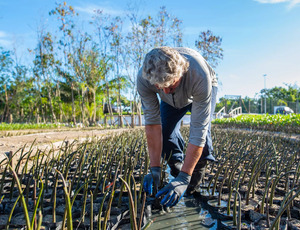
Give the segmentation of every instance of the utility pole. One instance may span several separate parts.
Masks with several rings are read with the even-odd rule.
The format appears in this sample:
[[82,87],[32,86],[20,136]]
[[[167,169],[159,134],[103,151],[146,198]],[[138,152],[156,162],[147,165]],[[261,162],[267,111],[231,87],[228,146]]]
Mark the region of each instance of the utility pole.
[[296,96],[296,113],[299,113],[299,102],[298,98],[299,96],[298,87],[295,89],[297,90],[296,93],[297,91]]
[[264,91],[265,89],[264,98],[264,112],[266,115],[266,78],[267,74],[265,74],[263,75],[264,79]]

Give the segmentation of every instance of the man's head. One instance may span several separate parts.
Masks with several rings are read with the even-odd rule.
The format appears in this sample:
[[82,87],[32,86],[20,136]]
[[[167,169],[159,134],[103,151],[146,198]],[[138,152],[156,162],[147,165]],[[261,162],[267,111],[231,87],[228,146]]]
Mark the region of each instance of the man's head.
[[158,88],[163,89],[165,93],[172,93],[179,84],[181,78],[185,72],[187,72],[189,65],[188,61],[176,50],[172,48],[168,47],[159,47],[161,48],[156,48],[150,51],[146,56],[143,65],[143,77]]

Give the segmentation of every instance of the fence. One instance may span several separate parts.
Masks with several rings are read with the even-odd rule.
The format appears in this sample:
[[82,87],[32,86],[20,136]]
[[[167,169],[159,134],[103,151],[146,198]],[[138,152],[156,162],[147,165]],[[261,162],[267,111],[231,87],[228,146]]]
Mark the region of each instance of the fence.
[[227,100],[226,103],[222,102],[220,102],[215,111],[216,112],[220,111],[223,107],[225,107],[223,111],[227,113],[231,112],[234,108],[241,107],[242,107],[242,113],[253,113],[262,114],[266,113],[270,114],[274,114],[274,107],[282,105],[283,106],[287,106],[291,108],[295,113],[300,113],[300,103],[298,102],[285,101],[279,100],[275,100],[267,97],[265,101],[264,98],[260,98],[262,99],[234,100]]

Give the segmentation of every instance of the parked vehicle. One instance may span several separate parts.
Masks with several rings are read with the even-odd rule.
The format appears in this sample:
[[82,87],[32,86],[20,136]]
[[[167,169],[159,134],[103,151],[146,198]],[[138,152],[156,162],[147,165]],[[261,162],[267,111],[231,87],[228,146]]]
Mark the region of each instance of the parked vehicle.
[[294,111],[290,108],[286,106],[274,106],[274,114],[285,114],[283,115],[294,113]]

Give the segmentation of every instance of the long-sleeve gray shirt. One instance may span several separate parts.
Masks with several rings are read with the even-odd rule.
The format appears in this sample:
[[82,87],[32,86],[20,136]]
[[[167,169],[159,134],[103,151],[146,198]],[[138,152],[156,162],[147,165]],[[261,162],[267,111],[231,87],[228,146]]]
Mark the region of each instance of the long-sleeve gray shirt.
[[211,92],[212,86],[217,86],[217,81],[215,73],[202,56],[197,51],[187,48],[174,48],[182,55],[186,58],[189,63],[189,68],[182,78],[180,83],[173,94],[165,94],[162,89],[158,89],[142,76],[142,70],[139,71],[137,78],[137,90],[141,97],[143,112],[144,110],[145,125],[161,124],[160,112],[158,94],[161,100],[178,109],[180,109],[192,103],[189,144],[190,143],[204,148],[209,123],[211,108],[210,101],[211,103]]

